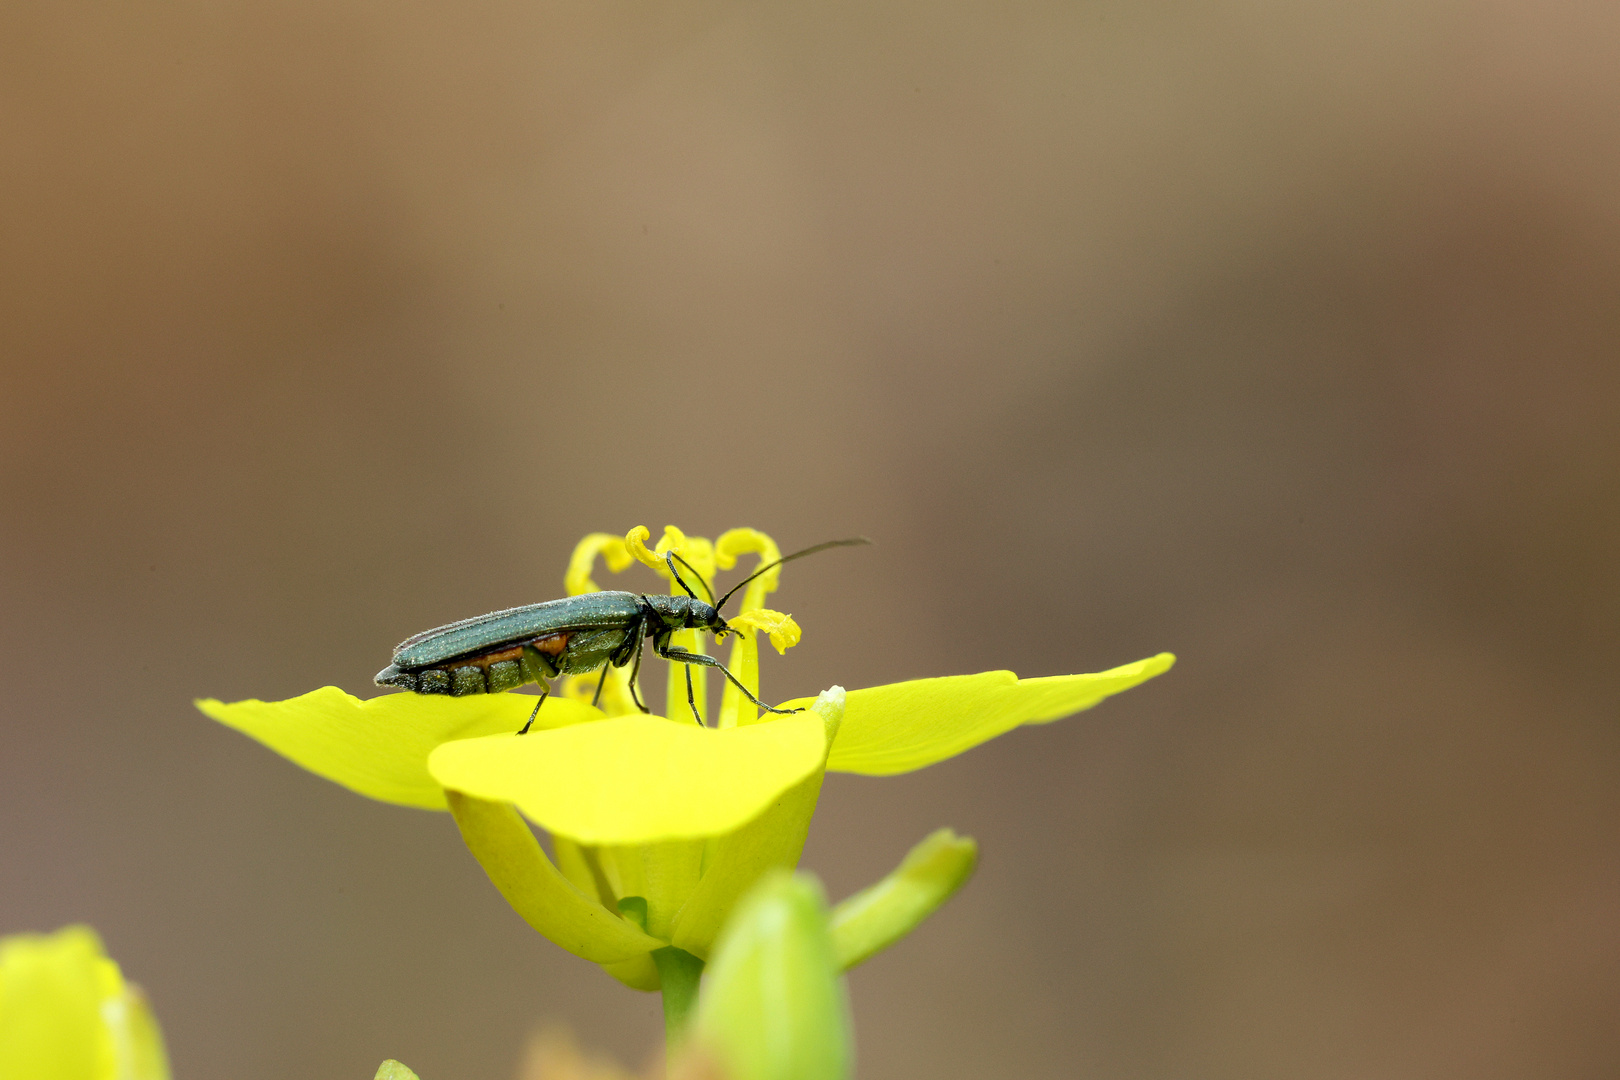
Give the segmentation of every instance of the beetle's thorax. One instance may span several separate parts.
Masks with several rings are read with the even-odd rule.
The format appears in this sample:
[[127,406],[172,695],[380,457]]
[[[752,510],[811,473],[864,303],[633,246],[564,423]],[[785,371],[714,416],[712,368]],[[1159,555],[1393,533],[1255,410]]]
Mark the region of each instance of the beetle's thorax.
[[642,597],[647,606],[667,629],[724,629],[725,622],[710,604],[682,595],[660,595],[654,594]]

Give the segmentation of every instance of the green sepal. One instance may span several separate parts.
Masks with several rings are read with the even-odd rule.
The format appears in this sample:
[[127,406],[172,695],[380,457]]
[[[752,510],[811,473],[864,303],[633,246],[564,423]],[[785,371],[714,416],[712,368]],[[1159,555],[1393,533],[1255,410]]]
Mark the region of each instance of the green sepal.
[[643,930],[647,930],[649,905],[645,897],[639,896],[626,896],[618,899],[615,905],[619,914]]
[[674,918],[698,885],[701,876],[705,842],[701,840],[678,840],[638,845],[602,846],[597,855],[618,896],[641,901],[640,915],[643,927],[649,934],[666,942],[671,939]]
[[729,1080],[847,1080],[853,1065],[852,1037],[846,996],[829,933],[825,903],[819,883],[811,875],[774,871],[760,880],[738,904],[713,948],[691,1035],[696,1046],[718,1058]]
[[840,970],[848,970],[903,938],[946,902],[971,876],[976,866],[977,846],[974,839],[959,837],[947,827],[934,832],[914,847],[896,869],[879,881],[839,903],[831,914],[831,934]]
[[606,881],[591,867],[595,851],[564,837],[552,833],[550,838],[556,865],[566,878],[587,895],[595,897],[606,906],[616,904]]
[[621,962],[601,965],[604,971],[629,988],[640,991],[655,992],[661,989],[660,975],[651,953],[646,953]]
[[397,1060],[387,1059],[380,1065],[373,1080],[420,1080],[415,1072]]
[[467,846],[505,899],[533,928],[563,948],[587,960],[606,965],[630,960],[668,944],[652,937],[584,892],[560,873],[546,855],[527,823],[511,805],[483,800],[454,791],[446,791],[449,807]]
[[[656,953],[642,954],[625,961],[601,965],[608,974],[630,988],[643,991],[658,991],[662,986],[660,970],[654,960]],[[616,906],[620,915],[644,931],[648,923],[648,902],[643,896],[626,896],[616,901]],[[553,843],[557,846],[559,838],[553,837]]]

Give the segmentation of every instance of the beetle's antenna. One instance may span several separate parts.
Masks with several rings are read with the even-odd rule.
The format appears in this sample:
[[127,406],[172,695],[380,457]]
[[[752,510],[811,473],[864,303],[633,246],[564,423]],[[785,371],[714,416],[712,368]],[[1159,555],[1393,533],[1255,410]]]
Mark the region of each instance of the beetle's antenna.
[[722,608],[733,594],[766,572],[787,562],[832,548],[837,547],[869,545],[874,542],[864,536],[845,539],[825,542],[802,550],[760,567],[752,574],[736,585],[723,596],[715,606],[717,612]]
[[[712,607],[714,601],[714,594],[701,574],[683,558],[674,552],[666,552],[666,559],[672,558],[678,561],[694,574],[699,583],[704,588]],[[695,600],[695,596],[671,565],[670,569],[680,583],[682,588]]]

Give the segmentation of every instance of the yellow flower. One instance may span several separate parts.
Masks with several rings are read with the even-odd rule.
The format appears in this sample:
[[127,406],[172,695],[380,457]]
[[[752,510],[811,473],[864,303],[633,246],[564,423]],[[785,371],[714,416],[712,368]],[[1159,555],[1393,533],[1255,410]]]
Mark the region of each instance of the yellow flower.
[[25,1080],[168,1080],[169,1071],[161,1033],[139,988],[124,981],[118,965],[105,955],[95,931],[83,926],[71,926],[49,935],[23,934],[0,939],[0,1078]]
[[[761,714],[728,682],[712,728],[692,724],[682,665],[670,664],[666,711],[676,722],[634,710],[624,668],[609,668],[599,707],[590,706],[599,675],[576,676],[541,707],[532,733],[517,737],[535,699],[509,693],[451,697],[399,693],[363,701],[330,686],[287,701],[198,702],[199,708],[313,771],[374,799],[452,812],[466,842],[511,905],[542,934],[636,988],[673,990],[669,980],[694,982],[722,924],[743,893],[769,870],[796,866],[826,770],[884,776],[921,769],[1018,727],[1067,717],[1167,670],[1175,658],[1164,654],[1095,674],[1019,679],[1009,670],[911,681],[787,702],[794,715]],[[924,841],[888,879],[833,908],[833,945],[846,968],[899,939],[951,895],[972,871],[975,845],[944,831]],[[594,533],[580,543],[565,578],[570,594],[596,590],[591,572],[598,555],[614,573],[639,560],[668,576],[664,553],[673,552],[710,587],[713,574],[754,553],[762,565],[780,557],[775,541],[754,530],[731,530],[713,543],[669,527],[653,551],[639,526],[624,538]],[[779,580],[780,568],[749,583],[730,625],[738,631],[727,665],[751,695],[759,696],[758,632],[766,632],[780,652],[796,642],[800,632],[789,616],[762,607]],[[543,851],[528,822],[550,832],[554,859]],[[673,644],[699,652],[698,631],[682,631]],[[693,689],[700,715],[708,715],[699,679]]]
[[[819,882],[811,875],[777,870],[764,875],[738,904],[716,944],[689,1030],[673,1032],[667,1061],[649,1063],[644,1080],[848,1080],[853,1062],[851,1026],[842,970],[830,938],[828,914]],[[520,1080],[637,1080],[637,1076],[607,1058],[583,1052],[567,1030],[550,1029],[531,1039],[519,1074]],[[415,1074],[391,1060],[376,1075],[376,1080],[417,1080]]]

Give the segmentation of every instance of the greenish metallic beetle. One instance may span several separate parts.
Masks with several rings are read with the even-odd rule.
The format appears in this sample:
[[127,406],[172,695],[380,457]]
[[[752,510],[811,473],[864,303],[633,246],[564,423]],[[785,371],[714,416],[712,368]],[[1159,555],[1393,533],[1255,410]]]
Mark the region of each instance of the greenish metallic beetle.
[[540,700],[519,734],[527,733],[550,691],[549,678],[603,669],[595,697],[599,700],[608,668],[633,664],[629,683],[633,700],[643,713],[650,711],[639,697],[637,680],[644,641],[650,636],[656,656],[685,665],[689,704],[700,725],[691,683],[691,664],[717,668],[758,707],[774,713],[801,711],[776,709],[759,701],[718,659],[671,645],[672,633],[684,629],[708,630],[718,638],[733,631],[719,612],[740,588],[776,566],[829,548],[871,543],[864,537],[821,543],[760,567],[716,602],[698,600],[676,568],[676,561],[691,571],[708,593],[707,585],[685,560],[670,552],[664,557],[672,575],[687,595],[640,594],[622,591],[602,591],[498,611],[410,636],[395,649],[391,663],[376,675],[375,683],[424,694],[464,695],[503,692],[531,682],[541,686]]

